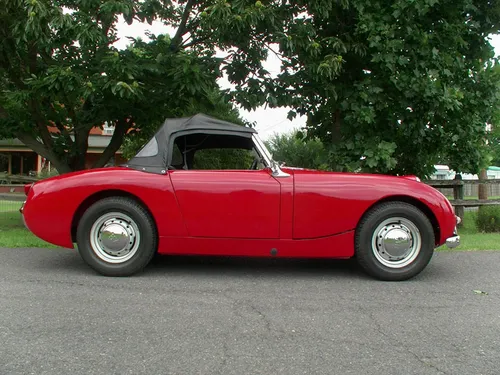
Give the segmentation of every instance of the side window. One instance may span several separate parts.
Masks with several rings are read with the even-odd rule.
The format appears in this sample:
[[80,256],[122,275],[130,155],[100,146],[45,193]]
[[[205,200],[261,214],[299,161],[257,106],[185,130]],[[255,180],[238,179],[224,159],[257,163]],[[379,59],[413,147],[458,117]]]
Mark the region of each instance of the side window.
[[174,168],[179,169],[183,167],[184,163],[184,158],[178,144],[173,145],[171,166],[176,167]]
[[258,154],[253,150],[223,148],[216,148],[212,149],[204,149],[198,150],[194,153],[193,168],[191,169],[202,170],[239,170],[250,169],[255,159],[258,158]]
[[265,166],[258,152],[255,150],[252,138],[246,135],[219,134],[199,133],[191,133],[186,135],[180,136],[175,139],[171,165],[177,169],[184,166],[184,157],[186,164],[188,170],[238,170],[263,169]]
[[158,144],[155,136],[137,153],[136,157],[149,157],[156,156],[158,153]]

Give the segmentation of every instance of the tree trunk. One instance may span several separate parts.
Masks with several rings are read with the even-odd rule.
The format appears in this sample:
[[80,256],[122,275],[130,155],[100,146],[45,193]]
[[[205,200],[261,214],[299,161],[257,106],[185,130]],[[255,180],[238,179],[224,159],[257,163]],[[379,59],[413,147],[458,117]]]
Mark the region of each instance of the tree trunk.
[[115,154],[121,146],[123,142],[124,137],[127,131],[130,127],[131,122],[126,122],[128,120],[124,119],[117,122],[110,142],[98,160],[94,163],[93,168],[99,168],[104,166]]
[[340,142],[341,138],[341,114],[339,109],[336,109],[333,117],[332,136],[332,144],[337,144]]
[[[478,198],[481,199],[488,199],[488,193],[487,184],[481,184],[481,182],[478,186]],[[482,169],[480,172],[479,176],[479,180],[487,180],[487,171],[486,169]]]
[[[454,197],[455,200],[463,200],[464,198],[464,188],[463,184],[457,186],[453,189]],[[460,228],[463,224],[464,214],[464,206],[455,206],[455,214],[460,217],[461,221],[462,222],[456,226]],[[462,180],[462,178],[461,174],[456,174],[455,176],[455,180]]]
[[50,149],[43,144],[38,141],[32,136],[28,134],[18,134],[17,137],[22,142],[29,148],[41,156],[49,160],[56,170],[61,174],[67,173],[72,171],[71,167],[66,162],[62,160]]
[[91,127],[85,126],[87,127],[75,127],[74,132],[74,138],[75,136],[74,145],[74,153],[71,158],[70,165],[73,171],[84,170],[86,167],[86,157],[88,149],[88,140],[90,132]]

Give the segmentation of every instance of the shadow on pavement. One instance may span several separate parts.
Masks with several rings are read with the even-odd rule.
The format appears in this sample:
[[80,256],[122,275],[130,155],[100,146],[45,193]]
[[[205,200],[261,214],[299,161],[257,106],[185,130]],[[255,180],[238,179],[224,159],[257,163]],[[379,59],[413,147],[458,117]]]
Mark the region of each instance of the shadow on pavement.
[[[357,263],[355,259],[307,259],[212,256],[156,255],[144,270],[132,277],[153,278],[175,276],[219,276],[246,277],[250,276],[271,277],[331,278],[337,279],[368,280],[377,281],[364,273]],[[51,271],[58,273],[72,273],[80,275],[99,275],[84,262],[75,249],[11,249],[17,252],[15,259],[11,259],[15,268],[31,269],[44,272]],[[439,280],[456,277],[454,273],[450,271],[446,265],[433,259],[425,270],[419,275],[411,280],[424,280],[428,281]]]
[[[354,259],[343,260],[327,259],[301,259],[207,256],[155,255],[150,263],[142,272],[138,273],[133,277],[187,276],[194,275],[217,276],[221,275],[238,277],[245,276],[315,277],[326,277],[364,279],[369,279],[359,267]],[[68,249],[58,248],[56,249],[11,249],[17,252],[13,266],[25,269],[31,269],[45,272],[49,271],[91,275],[98,275],[81,258],[76,249]]]
[[173,274],[177,275],[181,274],[226,275],[237,276],[241,275],[280,276],[328,276],[362,278],[367,278],[353,259],[344,260],[324,259],[299,259],[277,258],[234,257],[218,256],[188,256],[156,255],[142,274],[147,275]]

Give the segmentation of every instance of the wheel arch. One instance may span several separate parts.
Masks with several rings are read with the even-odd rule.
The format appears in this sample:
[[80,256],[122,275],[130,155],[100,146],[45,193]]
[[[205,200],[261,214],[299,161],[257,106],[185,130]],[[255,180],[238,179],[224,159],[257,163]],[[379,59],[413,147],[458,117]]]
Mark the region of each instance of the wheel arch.
[[438,244],[440,239],[440,227],[437,218],[433,212],[426,204],[415,198],[410,196],[402,195],[393,195],[381,199],[377,201],[367,208],[363,214],[360,218],[356,227],[357,231],[359,224],[363,219],[371,210],[380,205],[389,202],[402,202],[410,204],[414,206],[423,212],[430,221],[432,226],[434,230],[435,239],[435,243]]
[[81,218],[86,210],[92,205],[98,201],[106,198],[113,197],[120,197],[129,198],[133,200],[138,204],[142,206],[148,213],[151,217],[155,225],[156,229],[158,229],[156,220],[154,216],[149,208],[145,202],[137,196],[131,193],[124,190],[116,189],[109,189],[107,190],[102,190],[98,192],[94,193],[81,202],[74,214],[72,219],[71,228],[71,237],[73,242],[77,241],[76,240],[76,236],[77,228]]

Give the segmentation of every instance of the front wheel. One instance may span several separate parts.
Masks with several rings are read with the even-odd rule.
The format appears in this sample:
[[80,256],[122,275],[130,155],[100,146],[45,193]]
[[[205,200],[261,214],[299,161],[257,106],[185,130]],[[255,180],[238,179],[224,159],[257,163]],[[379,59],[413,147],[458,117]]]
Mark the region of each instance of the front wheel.
[[107,276],[129,276],[143,269],[150,261],[156,251],[157,243],[157,234],[155,225],[149,213],[132,199],[121,197],[114,197],[100,200],[95,203],[86,210],[78,224],[77,233],[77,239],[78,251],[85,262],[91,267],[100,273]]
[[433,227],[427,216],[414,206],[403,202],[388,202],[379,205],[367,213],[358,226],[356,233],[355,245],[358,264],[369,274],[381,280],[394,281],[407,280],[417,275],[426,267],[433,255],[435,246],[435,239]]

